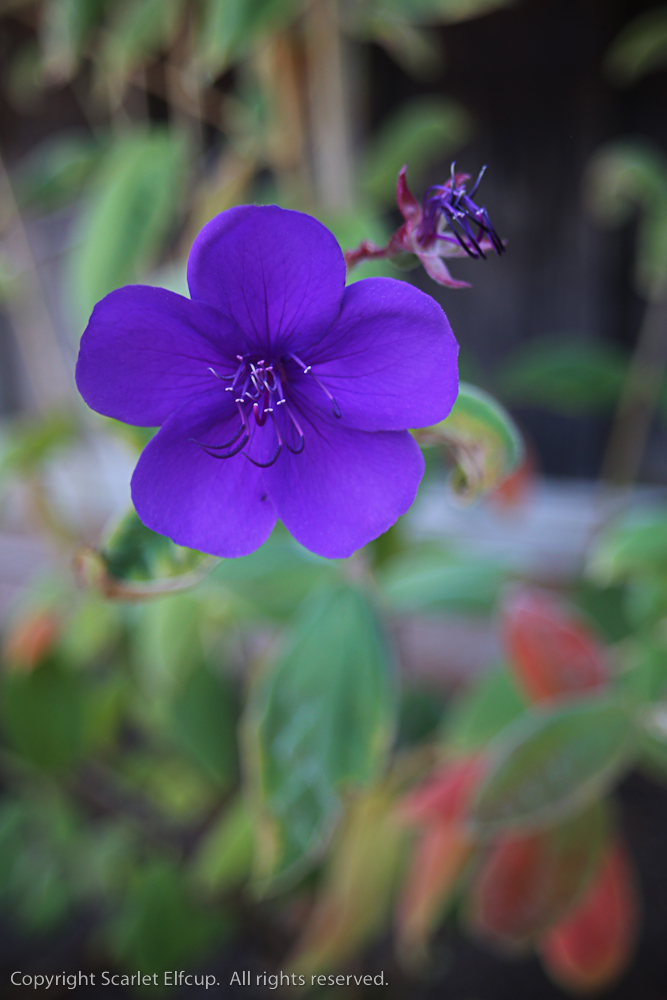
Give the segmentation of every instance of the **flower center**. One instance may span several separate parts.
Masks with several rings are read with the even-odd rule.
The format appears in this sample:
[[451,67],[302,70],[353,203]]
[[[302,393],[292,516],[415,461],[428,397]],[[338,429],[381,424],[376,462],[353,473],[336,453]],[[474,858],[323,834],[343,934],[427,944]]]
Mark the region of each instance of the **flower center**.
[[[310,376],[331,402],[334,416],[340,418],[341,412],[333,396],[312,371],[312,367],[303,363],[295,354],[291,353],[276,361],[268,360],[254,355],[236,355],[239,365],[234,375],[220,375],[212,368],[208,368],[218,380],[232,383],[225,386],[225,391],[234,393],[234,399],[240,418],[240,424],[235,434],[227,441],[218,445],[213,445],[191,439],[213,458],[220,459],[230,458],[242,451],[250,441],[253,416],[257,426],[262,427],[270,420],[276,435],[276,448],[268,461],[260,462],[252,458],[246,452],[246,458],[259,468],[268,468],[276,462],[284,446],[293,454],[299,454],[304,450],[305,442],[304,433],[286,398],[283,385],[289,383],[285,365],[292,361],[300,370],[299,374]],[[276,415],[280,406],[295,430],[299,444],[295,447],[289,443],[281,432]]]
[[[428,247],[438,240],[458,245],[472,258],[485,258],[482,242],[483,237],[487,238],[498,256],[504,252],[504,246],[491,224],[486,208],[475,203],[473,197],[487,167],[483,167],[472,189],[468,193],[466,186],[467,175],[455,173],[453,162],[450,179],[443,185],[436,185],[429,188],[424,197],[423,216],[418,232],[418,241]],[[473,227],[477,227],[477,234],[474,233]]]

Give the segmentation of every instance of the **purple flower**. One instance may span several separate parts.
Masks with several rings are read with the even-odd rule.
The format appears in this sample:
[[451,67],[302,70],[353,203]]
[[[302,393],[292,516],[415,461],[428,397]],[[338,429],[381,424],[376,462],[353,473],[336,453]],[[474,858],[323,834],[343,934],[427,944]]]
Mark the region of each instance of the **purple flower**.
[[386,246],[380,248],[365,240],[355,249],[344,254],[349,269],[364,260],[389,258],[412,253],[424,267],[430,277],[440,284],[452,288],[470,287],[469,283],[452,278],[443,258],[466,256],[485,259],[486,253],[493,250],[500,256],[505,248],[490,222],[486,208],[476,205],[472,198],[476,191],[486,168],[482,170],[469,193],[465,187],[470,175],[455,173],[452,163],[451,178],[443,185],[429,187],[421,205],[409,189],[406,178],[407,168],[402,167],[397,180],[397,204],[405,220],[403,225],[394,233]]
[[407,428],[430,425],[446,417],[457,395],[457,345],[443,311],[431,298],[404,282],[383,278],[367,279],[345,288],[345,258],[331,233],[310,216],[274,207],[240,207],[224,212],[205,226],[195,241],[187,266],[191,300],[160,288],[131,285],[111,293],[96,306],[82,340],[76,380],[84,400],[96,411],[131,424],[162,427],[141,454],[132,482],[132,499],[143,523],[179,544],[224,557],[247,555],[267,539],[278,517],[303,546],[326,557],[345,557],[389,528],[411,505],[423,473],[423,458]]

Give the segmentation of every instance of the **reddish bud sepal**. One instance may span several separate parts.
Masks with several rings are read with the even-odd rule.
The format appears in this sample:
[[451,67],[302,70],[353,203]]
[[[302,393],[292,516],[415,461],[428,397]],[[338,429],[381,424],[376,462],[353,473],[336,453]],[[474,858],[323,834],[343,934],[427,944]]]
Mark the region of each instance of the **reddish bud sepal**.
[[564,823],[536,833],[505,836],[493,846],[476,879],[471,892],[469,908],[469,919],[474,932],[506,950],[521,949],[533,943],[540,934],[553,925],[575,904],[596,869],[605,840],[607,827],[606,811],[602,805],[598,804]]
[[632,955],[636,938],[639,908],[635,879],[630,860],[622,845],[617,843],[605,853],[594,880],[577,906],[569,916],[545,935],[540,943],[542,961],[553,979],[572,992],[583,994],[598,991],[616,979],[627,965]]
[[592,632],[565,609],[561,602],[549,594],[536,589],[521,588],[512,592],[503,607],[502,624],[502,637],[513,669],[517,678],[528,697],[537,702],[564,695],[593,691],[604,687],[608,679],[608,670],[603,650]]

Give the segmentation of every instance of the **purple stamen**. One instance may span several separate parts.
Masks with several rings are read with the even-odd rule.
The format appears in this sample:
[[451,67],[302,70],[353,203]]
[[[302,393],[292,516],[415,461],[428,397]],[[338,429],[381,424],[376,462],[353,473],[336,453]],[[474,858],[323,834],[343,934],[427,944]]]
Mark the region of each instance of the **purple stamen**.
[[219,450],[223,450],[235,444],[244,432],[246,428],[242,422],[239,429],[235,435],[227,441],[218,445],[213,445],[202,442],[192,438],[188,439],[203,448],[207,448],[214,451]]
[[287,449],[294,454],[299,454],[304,450],[305,440],[305,436],[299,424],[290,408],[286,404],[285,409],[291,420],[299,436],[300,440],[299,448],[295,449],[287,442],[285,442]]
[[289,355],[302,369],[304,374],[310,374],[318,386],[325,394],[329,399],[332,404],[333,413],[335,418],[340,419],[342,415],[339,407],[334,397],[312,371],[312,366],[306,365],[293,352]]
[[211,450],[213,446],[207,445],[201,442],[195,441],[191,438],[190,440],[199,445],[206,454],[213,458],[220,459],[225,459],[230,458],[241,452],[248,442],[249,440],[249,435],[244,435],[244,436],[237,446],[226,455],[216,454]]
[[[248,356],[236,356],[240,363],[234,375],[221,375],[209,366],[209,371],[220,381],[232,382],[224,389],[235,393],[235,399],[241,422],[235,434],[222,444],[215,445],[193,439],[189,439],[212,457],[220,459],[230,458],[242,451],[251,439],[251,430],[248,420],[249,413],[254,415],[256,425],[263,428],[270,417],[277,439],[276,449],[267,463],[259,462],[246,453],[248,460],[257,467],[268,468],[277,462],[284,445],[293,455],[301,454],[305,446],[305,435],[296,417],[287,403],[280,377],[273,363],[267,364],[266,359],[253,360]],[[295,447],[282,438],[274,410],[283,405],[297,435],[299,444]],[[311,366],[306,366],[296,355],[287,355],[299,365],[304,374],[310,374],[332,404],[334,415],[339,418],[341,414],[337,402],[328,390],[312,372]],[[277,395],[275,403],[271,405]]]
[[246,454],[245,456],[254,466],[261,468],[268,468],[275,464],[282,450],[282,442],[279,441],[277,445],[276,450],[269,461],[264,463],[258,461]]
[[[482,168],[471,190],[467,192],[465,184],[466,176],[455,174],[455,163],[451,164],[451,178],[443,185],[436,185],[428,189],[423,199],[423,216],[418,231],[418,242],[426,248],[436,240],[455,241],[470,257],[486,259],[486,255],[481,245],[482,237],[486,235],[496,253],[500,255],[504,252],[504,246],[491,224],[486,208],[476,205],[472,197],[477,190],[486,168]],[[478,233],[474,233],[472,226],[477,226]]]

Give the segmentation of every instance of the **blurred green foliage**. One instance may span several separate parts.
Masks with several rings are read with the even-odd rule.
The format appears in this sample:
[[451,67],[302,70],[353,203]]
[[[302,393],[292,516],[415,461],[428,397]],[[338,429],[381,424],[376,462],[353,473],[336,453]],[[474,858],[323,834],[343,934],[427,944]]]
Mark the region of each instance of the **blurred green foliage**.
[[604,68],[611,81],[619,85],[627,85],[634,82],[645,73],[661,68],[667,63],[667,7],[661,6],[633,18],[624,28],[614,41],[605,58]]
[[292,877],[323,851],[340,811],[342,792],[370,784],[381,772],[394,734],[396,709],[395,681],[389,648],[374,611],[363,592],[345,585],[312,594],[271,669],[257,677],[250,696],[244,737],[254,780],[259,822],[265,828],[263,852],[258,856],[257,877],[261,884]]

